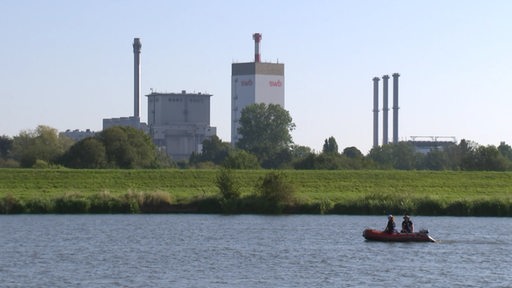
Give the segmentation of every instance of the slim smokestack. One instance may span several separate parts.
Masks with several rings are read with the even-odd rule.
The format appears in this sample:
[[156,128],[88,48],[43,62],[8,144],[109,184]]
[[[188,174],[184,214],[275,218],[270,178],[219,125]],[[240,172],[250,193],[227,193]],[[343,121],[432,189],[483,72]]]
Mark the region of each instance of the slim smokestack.
[[388,79],[391,78],[387,75],[383,75],[385,76],[382,76],[383,82],[383,145],[389,144],[388,143],[388,113],[389,109],[388,104]]
[[399,107],[398,102],[398,92],[399,88],[398,79],[400,75],[397,73],[392,74],[393,80],[393,143],[396,144],[398,143],[398,111]]
[[139,38],[134,38],[133,46],[134,58],[134,117],[135,117],[139,118],[140,116],[139,109],[140,111],[140,98],[141,90],[140,83],[141,73],[140,60],[141,46],[142,46]]
[[255,57],[254,62],[259,63],[261,60],[260,55],[260,51],[259,46],[262,36],[260,33],[254,33],[253,36],[253,38],[255,42]]
[[381,80],[377,77],[373,77],[374,98],[373,115],[374,113],[373,122],[373,148],[378,147],[378,140],[379,142],[378,135],[378,112],[379,114],[378,105],[378,101],[379,103],[378,96],[378,90],[379,92],[378,82]]

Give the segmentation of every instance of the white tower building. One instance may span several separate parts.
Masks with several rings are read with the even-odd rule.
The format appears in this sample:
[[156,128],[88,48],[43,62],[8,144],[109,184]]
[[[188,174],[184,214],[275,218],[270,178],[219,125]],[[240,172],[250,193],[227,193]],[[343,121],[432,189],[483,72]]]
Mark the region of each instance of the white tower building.
[[231,142],[233,146],[237,143],[240,137],[238,133],[239,121],[242,111],[246,106],[259,103],[272,104],[277,104],[284,108],[285,102],[285,95],[284,64],[276,63],[260,63],[259,45],[261,38],[261,34],[257,33],[252,35],[255,42],[255,57],[254,62],[242,63],[232,63],[231,98],[232,107],[231,116]]

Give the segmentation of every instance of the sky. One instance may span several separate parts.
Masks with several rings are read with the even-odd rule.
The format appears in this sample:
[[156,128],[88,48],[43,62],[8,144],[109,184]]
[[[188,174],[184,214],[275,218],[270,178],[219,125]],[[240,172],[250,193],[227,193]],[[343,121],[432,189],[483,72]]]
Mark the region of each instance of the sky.
[[[123,0],[1,0],[0,5],[0,61],[0,135],[15,136],[22,131],[35,129],[39,125],[46,125],[61,131],[72,129],[101,131],[103,118],[133,116],[133,38],[141,38],[142,95],[152,92],[199,92],[211,94],[211,126],[217,127],[217,135],[224,141],[230,141],[231,105],[231,64],[235,62],[252,62],[254,57],[253,33],[262,33],[260,50],[262,61],[285,63],[285,106],[297,127],[291,133],[295,144],[309,147],[320,153],[325,139],[334,136],[340,149],[355,146],[366,154],[373,145],[373,78],[399,73],[399,140],[409,140],[411,136],[448,136],[473,141],[481,145],[511,144],[512,70],[512,1],[435,0],[427,1],[387,0],[333,1],[321,0],[312,1],[290,0],[277,1]],[[147,123],[147,97],[141,96],[141,120]],[[382,113],[380,113],[379,139],[382,144]],[[389,139],[392,139],[392,114],[390,110]],[[380,86],[380,109],[382,109],[382,86]],[[392,95],[392,80],[388,89]]]

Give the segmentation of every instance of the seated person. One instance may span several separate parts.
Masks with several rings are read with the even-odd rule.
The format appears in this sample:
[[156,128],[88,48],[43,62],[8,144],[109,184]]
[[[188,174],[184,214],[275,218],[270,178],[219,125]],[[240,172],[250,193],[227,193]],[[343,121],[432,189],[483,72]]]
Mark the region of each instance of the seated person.
[[388,218],[388,222],[386,227],[384,231],[391,234],[395,232],[395,224],[393,215],[389,215]]
[[406,215],[403,217],[404,219],[402,223],[402,228],[401,233],[413,233],[414,228],[413,227],[413,223],[410,219],[408,215]]

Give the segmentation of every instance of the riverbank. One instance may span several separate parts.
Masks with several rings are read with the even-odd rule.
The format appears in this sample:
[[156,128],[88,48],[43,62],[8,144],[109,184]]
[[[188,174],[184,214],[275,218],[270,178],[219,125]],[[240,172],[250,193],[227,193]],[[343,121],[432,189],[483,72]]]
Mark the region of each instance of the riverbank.
[[255,187],[261,177],[270,172],[265,170],[240,170],[231,172],[240,189],[242,197],[228,202],[222,200],[216,184],[217,170],[79,170],[57,169],[49,170],[27,169],[0,169],[0,213],[6,214],[17,213],[237,213],[334,214],[377,215],[386,213],[424,215],[483,216],[512,216],[512,173],[508,172],[398,171],[381,170],[347,171],[306,171],[288,170],[283,172],[296,191],[293,201],[282,203],[277,207],[271,207],[255,195]]

